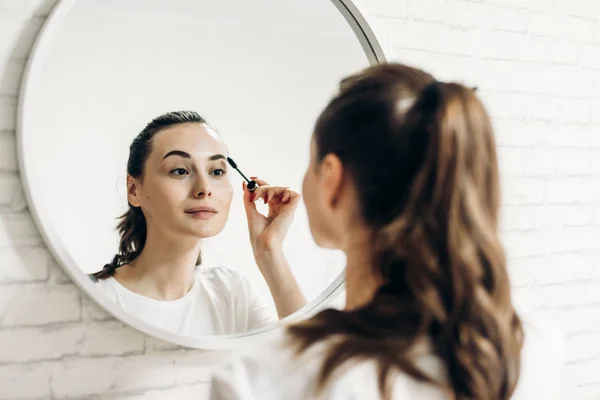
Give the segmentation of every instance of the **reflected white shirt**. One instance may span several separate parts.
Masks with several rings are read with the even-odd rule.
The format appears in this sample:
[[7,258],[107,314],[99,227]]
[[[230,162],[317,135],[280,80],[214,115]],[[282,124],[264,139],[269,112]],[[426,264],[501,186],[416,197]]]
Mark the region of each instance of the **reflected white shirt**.
[[[325,355],[331,344],[333,339],[318,343],[297,357],[288,342],[283,328],[259,345],[253,345],[252,350],[237,356],[217,367],[213,375],[210,400],[267,400],[284,399],[289,400],[312,399],[348,400],[381,399],[378,384],[378,371],[374,361],[369,360],[352,363],[348,368],[342,367],[328,383],[320,397],[315,396],[316,383]],[[562,349],[562,338],[555,335],[554,328],[532,323],[522,315],[525,336],[521,364],[521,375],[512,400],[530,400],[534,399],[557,400],[560,396],[563,354]],[[420,382],[401,372],[395,372],[392,381],[392,399],[445,400],[448,398],[439,390],[431,385]],[[419,367],[434,379],[445,379],[445,368],[436,357],[426,355],[417,360]]]
[[96,285],[114,302],[125,311],[150,324],[181,335],[195,337],[199,336],[241,333],[275,323],[279,320],[248,279],[236,271],[222,267],[198,267],[194,284],[188,293],[181,298],[173,301],[163,301],[146,297],[129,290],[112,277],[98,281]]

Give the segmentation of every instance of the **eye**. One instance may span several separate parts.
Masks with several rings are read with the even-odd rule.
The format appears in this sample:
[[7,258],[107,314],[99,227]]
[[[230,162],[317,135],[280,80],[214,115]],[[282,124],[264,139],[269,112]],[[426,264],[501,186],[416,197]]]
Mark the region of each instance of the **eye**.
[[182,168],[177,168],[173,170],[172,169],[171,174],[178,176],[188,175],[189,173],[186,169]]
[[212,172],[215,176],[222,176],[226,174],[226,171],[223,169],[217,169]]

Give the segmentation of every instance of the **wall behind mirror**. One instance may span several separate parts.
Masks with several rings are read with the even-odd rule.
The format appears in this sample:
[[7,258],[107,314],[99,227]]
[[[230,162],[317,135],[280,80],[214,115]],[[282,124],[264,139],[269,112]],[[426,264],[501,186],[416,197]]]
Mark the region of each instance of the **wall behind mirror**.
[[[220,133],[232,156],[245,173],[300,192],[303,175],[308,165],[312,127],[319,112],[334,93],[341,78],[369,65],[368,57],[354,31],[331,1],[311,0],[301,2],[276,0],[247,1],[145,0],[75,0],[51,33],[41,68],[32,75],[23,110],[22,158],[34,212],[39,209],[42,228],[51,241],[64,250],[62,262],[71,272],[88,274],[99,270],[113,258],[118,247],[117,218],[127,210],[126,167],[130,142],[150,120],[168,111],[196,110]],[[241,178],[232,169],[228,175],[234,186],[234,197],[226,229],[220,234],[203,242],[201,267],[222,266],[239,271],[250,279],[271,304],[268,288],[254,261],[242,201]],[[321,294],[343,270],[344,258],[341,253],[318,248],[312,240],[304,207],[300,205],[285,244],[285,252],[300,287],[309,301]]]

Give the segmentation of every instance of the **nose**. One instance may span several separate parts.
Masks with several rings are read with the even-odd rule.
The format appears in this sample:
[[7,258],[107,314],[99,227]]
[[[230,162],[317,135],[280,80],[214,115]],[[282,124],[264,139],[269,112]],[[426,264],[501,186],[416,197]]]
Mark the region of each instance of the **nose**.
[[194,191],[194,197],[201,198],[205,197],[210,198],[212,195],[213,188],[209,178],[203,175],[198,177]]

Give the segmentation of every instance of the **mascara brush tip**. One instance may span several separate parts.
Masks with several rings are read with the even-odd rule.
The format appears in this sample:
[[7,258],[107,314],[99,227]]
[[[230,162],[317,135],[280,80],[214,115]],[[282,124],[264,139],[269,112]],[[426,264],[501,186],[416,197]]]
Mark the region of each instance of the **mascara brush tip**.
[[234,160],[229,157],[227,157],[227,160],[230,165],[235,169],[237,169],[237,165],[234,161]]

